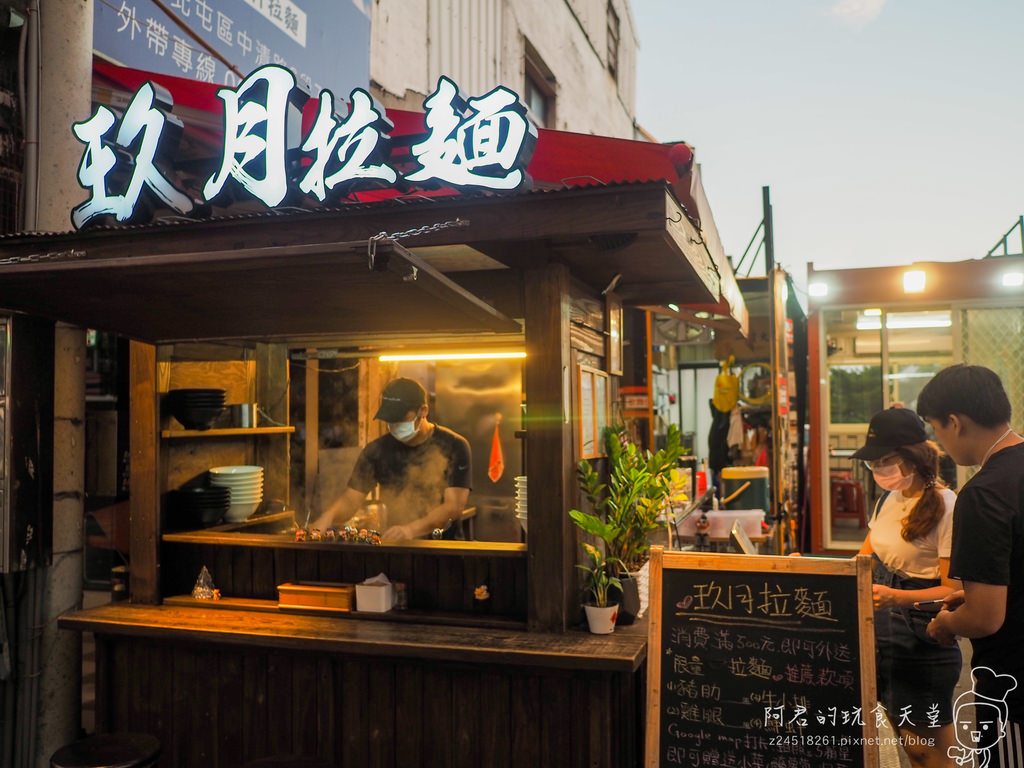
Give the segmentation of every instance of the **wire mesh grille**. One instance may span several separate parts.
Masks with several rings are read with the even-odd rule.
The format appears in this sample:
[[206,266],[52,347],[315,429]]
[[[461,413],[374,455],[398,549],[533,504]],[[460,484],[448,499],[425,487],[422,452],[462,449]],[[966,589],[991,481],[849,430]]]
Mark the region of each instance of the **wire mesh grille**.
[[961,343],[963,362],[988,367],[999,375],[1008,394],[1012,408],[1012,422],[1018,432],[1024,427],[1024,306],[1023,307],[961,309]]

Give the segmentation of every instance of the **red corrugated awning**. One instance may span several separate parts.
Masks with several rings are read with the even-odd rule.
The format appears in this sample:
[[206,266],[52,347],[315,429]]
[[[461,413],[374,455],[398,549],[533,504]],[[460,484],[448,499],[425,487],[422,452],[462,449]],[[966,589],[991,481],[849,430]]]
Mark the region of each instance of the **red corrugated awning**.
[[[695,167],[693,147],[683,142],[663,144],[544,129],[539,129],[536,147],[527,171],[535,189],[561,189],[649,181],[666,183],[703,239],[703,245],[720,276],[720,293],[718,304],[704,304],[691,308],[733,319],[745,336],[748,323],[747,313],[732,271],[721,245],[701,187],[699,168]],[[216,95],[219,85],[116,66],[102,59],[94,58],[94,97],[96,101],[123,107],[132,94],[147,80],[167,88],[173,100],[175,113],[185,123],[185,137],[179,154],[186,158],[198,159],[217,155],[222,144],[221,101]],[[397,145],[409,146],[411,137],[425,132],[424,113],[399,110],[387,110],[387,116],[394,126],[390,133]],[[355,193],[347,199],[355,204],[401,198],[409,193],[395,187]],[[418,197],[450,197],[461,193],[455,188],[416,189]],[[306,109],[306,117],[312,120],[313,109]]]

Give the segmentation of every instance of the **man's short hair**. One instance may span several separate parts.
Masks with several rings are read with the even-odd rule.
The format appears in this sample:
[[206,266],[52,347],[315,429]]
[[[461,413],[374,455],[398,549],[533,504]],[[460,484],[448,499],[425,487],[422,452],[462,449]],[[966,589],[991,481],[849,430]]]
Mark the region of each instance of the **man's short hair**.
[[968,417],[980,426],[988,428],[996,427],[1009,422],[1012,414],[1011,404],[999,377],[995,372],[983,366],[960,364],[954,364],[938,372],[922,389],[917,400],[917,413],[923,418],[936,420],[943,424],[947,423],[951,414],[960,414]]

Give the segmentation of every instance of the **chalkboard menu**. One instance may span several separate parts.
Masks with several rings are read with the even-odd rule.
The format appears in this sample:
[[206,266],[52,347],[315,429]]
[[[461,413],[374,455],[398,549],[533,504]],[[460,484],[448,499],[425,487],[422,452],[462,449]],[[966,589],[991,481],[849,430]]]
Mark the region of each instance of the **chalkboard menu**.
[[652,547],[650,590],[646,759],[647,768],[723,766],[733,768],[840,768],[877,766],[874,653],[870,558],[835,559],[668,552]]

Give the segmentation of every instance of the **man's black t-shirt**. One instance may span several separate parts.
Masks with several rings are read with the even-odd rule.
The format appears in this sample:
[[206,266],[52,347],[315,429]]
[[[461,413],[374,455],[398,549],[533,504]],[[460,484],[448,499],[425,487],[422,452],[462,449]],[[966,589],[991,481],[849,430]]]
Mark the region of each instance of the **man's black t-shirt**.
[[[1008,587],[1006,618],[1002,627],[992,635],[972,640],[973,654],[972,667],[986,666],[998,673],[1013,675],[1018,685],[1007,697],[1011,720],[1024,721],[1024,443],[996,451],[959,492],[954,511],[950,576],[962,580]],[[1001,691],[996,693],[996,698],[1003,698]]]
[[445,489],[449,487],[471,488],[471,455],[468,441],[457,433],[436,424],[429,438],[421,444],[414,446],[406,445],[388,433],[369,443],[358,458],[348,483],[353,488],[367,494],[379,483],[381,489],[381,499],[387,507],[387,526],[404,524],[421,517],[442,502]]

